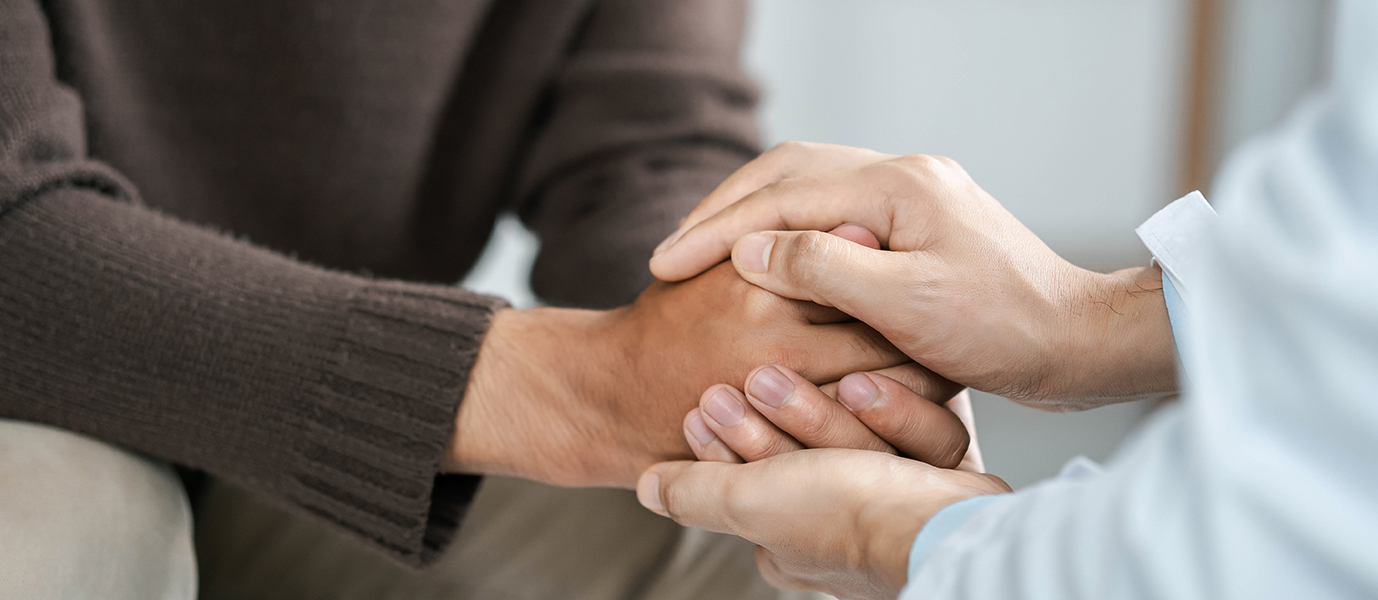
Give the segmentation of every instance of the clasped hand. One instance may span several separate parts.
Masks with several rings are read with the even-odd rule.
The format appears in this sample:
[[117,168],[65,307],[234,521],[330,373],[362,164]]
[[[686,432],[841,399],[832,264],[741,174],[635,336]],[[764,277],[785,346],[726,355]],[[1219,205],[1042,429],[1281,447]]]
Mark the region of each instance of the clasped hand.
[[[1175,390],[1172,341],[1156,267],[1103,275],[1077,268],[1052,252],[949,159],[924,156],[896,157],[858,149],[812,144],[785,144],[765,154],[722,183],[657,250],[650,267],[663,280],[680,280],[728,257],[744,279],[784,296],[834,307],[874,327],[902,351],[946,379],[1048,410],[1073,410]],[[904,413],[940,416],[906,388],[873,374],[850,375],[837,387],[837,400],[857,422],[838,427],[844,413],[819,390],[779,366],[754,371],[741,392],[725,385],[711,388],[685,422],[686,437],[702,461],[658,464],[642,475],[637,492],[644,506],[683,523],[736,534],[759,544],[757,558],[762,574],[780,588],[821,590],[846,598],[894,598],[905,582],[909,547],[918,531],[938,510],[967,497],[1010,490],[999,478],[950,468],[954,426],[948,418],[907,419],[874,411],[873,397]],[[822,233],[850,222],[875,233],[885,250]],[[849,431],[856,444],[840,444],[819,431]],[[789,382],[791,401],[779,402],[781,381]],[[879,450],[833,449],[794,450],[822,445]],[[934,465],[894,456],[897,449]]]
[[[869,324],[910,357],[952,381],[1047,410],[1071,410],[1168,393],[1175,389],[1175,365],[1171,337],[1157,268],[1100,274],[1076,267],[1053,252],[950,159],[930,156],[892,156],[861,149],[819,144],[786,143],[766,153],[734,174],[693,211],[650,260],[651,271],[662,280],[679,281],[729,257],[744,279],[783,296],[834,307]],[[850,222],[874,232],[886,252],[823,233]]]
[[499,311],[483,344],[458,414],[456,433],[441,468],[448,471],[512,475],[560,485],[632,487],[639,473],[655,462],[694,456],[680,432],[685,413],[695,406],[703,389],[721,381],[739,381],[760,364],[778,364],[796,371],[804,381],[827,384],[855,371],[879,371],[947,400],[958,388],[914,364],[875,330],[833,309],[784,298],[742,280],[729,264],[723,264],[689,280],[651,285],[633,304],[610,312],[551,308]]

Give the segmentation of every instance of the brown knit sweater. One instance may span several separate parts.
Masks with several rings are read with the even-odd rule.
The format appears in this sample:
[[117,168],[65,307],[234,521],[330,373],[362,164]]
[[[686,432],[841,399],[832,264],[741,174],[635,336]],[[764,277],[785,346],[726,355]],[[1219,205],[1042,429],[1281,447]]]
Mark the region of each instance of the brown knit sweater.
[[739,0],[235,0],[0,0],[0,416],[54,424],[239,482],[324,519],[406,562],[422,564],[446,546],[475,487],[474,478],[436,475],[489,316],[504,302],[453,287],[483,247],[498,211],[514,208],[543,241],[532,284],[545,301],[601,308],[626,302],[650,280],[645,264],[651,249],[685,211],[756,150],[751,115],[755,92],[736,64],[744,13]]

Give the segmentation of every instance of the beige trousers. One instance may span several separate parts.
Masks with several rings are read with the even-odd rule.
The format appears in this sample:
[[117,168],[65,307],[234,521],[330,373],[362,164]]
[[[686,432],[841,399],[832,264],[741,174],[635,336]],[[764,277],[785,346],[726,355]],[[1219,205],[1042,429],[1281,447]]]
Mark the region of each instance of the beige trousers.
[[197,572],[192,545],[192,518],[183,486],[170,467],[85,437],[43,426],[0,419],[0,597],[33,600],[62,599],[110,599],[187,600],[195,597]]
[[433,599],[554,600],[611,599],[804,600],[828,596],[773,591],[756,574],[751,544],[736,538],[682,527],[642,509],[631,491],[598,489],[562,489],[514,479],[487,478],[456,541],[434,566],[420,572],[402,567],[308,519],[270,505],[245,490],[217,481],[211,482],[196,508],[194,543],[186,497],[173,472],[164,465],[82,436],[40,426],[0,419],[0,598],[73,598],[183,600],[196,599],[199,562],[200,598],[207,600],[420,600]]

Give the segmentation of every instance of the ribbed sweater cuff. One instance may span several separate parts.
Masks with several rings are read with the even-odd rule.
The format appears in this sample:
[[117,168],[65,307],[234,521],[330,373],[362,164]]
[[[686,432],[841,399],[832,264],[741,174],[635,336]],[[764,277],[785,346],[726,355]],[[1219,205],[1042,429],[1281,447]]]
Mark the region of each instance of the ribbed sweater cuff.
[[311,388],[316,409],[306,416],[304,433],[294,446],[298,468],[291,475],[295,503],[382,548],[408,564],[423,565],[433,561],[453,537],[478,486],[479,477],[439,474],[439,459],[452,435],[459,402],[492,313],[506,303],[452,289],[392,282],[367,282],[348,293],[344,332],[336,341],[336,350]]

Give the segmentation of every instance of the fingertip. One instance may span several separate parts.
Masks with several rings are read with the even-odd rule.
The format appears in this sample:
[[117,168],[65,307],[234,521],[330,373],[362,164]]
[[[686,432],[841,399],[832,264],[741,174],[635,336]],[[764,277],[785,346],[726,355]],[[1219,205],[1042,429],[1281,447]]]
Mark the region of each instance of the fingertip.
[[795,397],[796,386],[793,379],[802,379],[788,369],[778,365],[766,365],[753,370],[748,376],[745,386],[748,397],[757,401],[773,409],[779,409]]
[[700,408],[695,408],[690,410],[683,421],[683,425],[688,441],[696,443],[699,445],[707,445],[716,439],[716,435],[707,426],[704,421]]
[[654,256],[648,260],[648,269],[655,278],[661,281],[671,281],[663,277],[663,270],[659,268],[658,260],[658,256]]
[[637,499],[642,506],[662,516],[669,516],[665,509],[661,499],[660,476],[656,469],[660,465],[655,465],[643,473],[639,479],[636,487]]
[[654,250],[648,264],[652,274],[662,281],[672,282],[682,280],[694,275],[684,273],[685,269],[684,261],[675,250],[679,241],[687,231],[682,223],[680,228],[665,238]]
[[732,258],[735,266],[741,271],[757,274],[765,273],[769,268],[771,252],[776,240],[774,235],[766,233],[753,233],[740,237],[735,244],[732,251]]
[[879,401],[881,395],[879,388],[867,373],[851,373],[838,382],[837,397],[838,401],[854,413],[862,412],[871,408]]
[[685,438],[697,458],[701,461],[709,462],[736,463],[744,462],[712,429],[704,417],[701,408],[694,408],[686,416],[683,426]]
[[[970,442],[969,432],[959,417],[944,406],[933,402],[891,377],[877,373],[861,373],[865,379],[876,386],[880,400],[872,404],[866,411],[855,413],[861,421],[907,456],[940,468],[953,468],[962,462]],[[855,393],[851,386],[860,383],[862,379],[853,379],[839,385],[839,401],[847,405],[843,397]]]
[[717,438],[704,422],[700,409],[694,408],[687,414],[682,424],[683,435],[698,460],[709,460],[708,453],[708,445]]
[[701,399],[700,406],[701,414],[723,428],[735,427],[747,417],[746,400],[740,392],[731,386],[720,384],[710,388]]
[[724,256],[715,256],[705,260],[703,254],[690,249],[686,250],[677,239],[676,243],[666,248],[658,255],[652,257],[648,263],[651,272],[657,279],[667,282],[677,282],[692,278],[708,270],[722,260]]
[[673,262],[669,260],[667,256],[662,253],[654,256],[649,260],[648,265],[651,272],[658,280],[669,282],[674,282],[679,280],[680,278],[675,277],[676,273]]
[[673,246],[685,232],[684,221],[682,220],[679,228],[664,239],[653,251],[653,258],[660,256],[667,250]]

